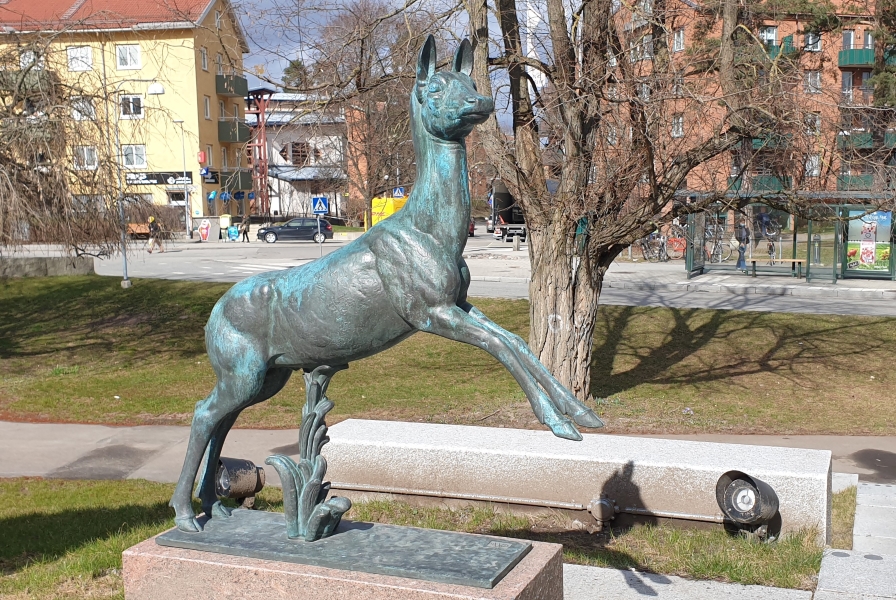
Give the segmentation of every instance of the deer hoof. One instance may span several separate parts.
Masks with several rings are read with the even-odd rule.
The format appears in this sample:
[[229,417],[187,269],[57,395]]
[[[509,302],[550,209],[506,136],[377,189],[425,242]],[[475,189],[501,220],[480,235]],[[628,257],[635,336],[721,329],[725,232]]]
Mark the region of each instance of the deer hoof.
[[599,428],[604,426],[604,422],[598,417],[594,411],[588,408],[585,408],[569,416],[573,419],[574,422],[580,426],[588,428]]
[[202,532],[202,527],[195,516],[188,516],[186,517],[175,517],[175,524],[178,530],[191,533]]
[[565,419],[564,420],[547,424],[553,433],[558,437],[574,441],[582,441],[582,436],[571,422]]

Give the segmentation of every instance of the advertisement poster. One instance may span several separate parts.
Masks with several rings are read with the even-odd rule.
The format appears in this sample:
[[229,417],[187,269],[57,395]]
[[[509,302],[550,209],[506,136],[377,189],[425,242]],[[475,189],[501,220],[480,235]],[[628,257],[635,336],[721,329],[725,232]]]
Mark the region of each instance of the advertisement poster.
[[203,219],[200,223],[198,230],[200,238],[203,242],[207,242],[209,238],[209,235],[211,227],[210,221],[207,219]]
[[851,270],[888,272],[890,268],[890,240],[892,224],[892,213],[887,211],[879,211],[865,215],[862,211],[851,211],[849,216],[853,219],[848,224],[848,235],[846,252],[847,268]]

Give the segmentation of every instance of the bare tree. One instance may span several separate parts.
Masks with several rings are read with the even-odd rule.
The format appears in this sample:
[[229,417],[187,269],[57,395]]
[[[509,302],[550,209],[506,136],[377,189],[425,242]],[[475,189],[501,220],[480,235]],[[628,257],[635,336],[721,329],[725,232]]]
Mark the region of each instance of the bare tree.
[[[805,214],[815,202],[796,190],[832,188],[806,162],[815,142],[805,136],[813,98],[815,79],[807,79],[807,69],[825,69],[798,44],[768,45],[758,35],[763,22],[793,14],[795,8],[779,3],[742,3],[732,0],[698,5],[667,0],[640,0],[630,5],[619,0],[590,0],[574,6],[560,0],[533,3],[544,18],[533,22],[530,5],[510,0],[469,0],[465,3],[476,56],[474,77],[481,91],[505,100],[512,123],[512,136],[505,135],[495,117],[480,129],[481,140],[498,173],[522,207],[528,223],[532,272],[530,287],[531,347],[541,361],[582,399],[589,397],[594,325],[602,285],[609,266],[624,248],[672,220],[677,202],[692,213],[719,202],[729,206],[745,201],[730,188],[748,172],[767,172],[769,179],[795,184],[751,188],[749,197]],[[800,35],[829,31],[838,24],[821,10],[797,28]],[[826,132],[837,132],[836,111],[818,110]],[[560,180],[556,194],[545,192],[548,174]],[[690,43],[684,49],[685,27]],[[828,160],[831,170],[840,158]]]

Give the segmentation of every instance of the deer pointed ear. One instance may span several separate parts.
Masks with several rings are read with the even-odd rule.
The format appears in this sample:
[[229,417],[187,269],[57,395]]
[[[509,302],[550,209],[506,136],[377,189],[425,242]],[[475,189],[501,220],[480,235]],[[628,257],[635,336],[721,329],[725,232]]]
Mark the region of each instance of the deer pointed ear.
[[455,53],[453,61],[453,71],[461,73],[470,76],[472,72],[473,60],[473,50],[471,44],[468,39],[464,39],[458,47]]
[[418,85],[425,83],[435,72],[437,59],[435,41],[434,37],[430,34],[427,38],[420,52],[417,67],[416,81]]

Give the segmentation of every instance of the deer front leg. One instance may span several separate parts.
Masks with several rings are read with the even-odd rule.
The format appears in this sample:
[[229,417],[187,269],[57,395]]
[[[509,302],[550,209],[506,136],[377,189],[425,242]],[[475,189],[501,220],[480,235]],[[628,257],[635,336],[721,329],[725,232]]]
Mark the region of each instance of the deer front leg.
[[521,361],[532,374],[556,404],[563,414],[570,416],[576,424],[584,427],[593,428],[603,427],[604,424],[594,411],[580,401],[550,373],[532,352],[523,339],[499,326],[474,306],[466,302],[459,306],[484,327],[496,335],[503,337],[508,344],[516,351]]
[[504,365],[517,381],[526,395],[539,422],[548,426],[555,435],[567,439],[579,441],[582,437],[570,420],[563,416],[558,408],[538,385],[534,377],[504,336],[497,335],[456,305],[436,307],[426,312],[420,323],[415,323],[417,329],[478,347],[488,352]]

